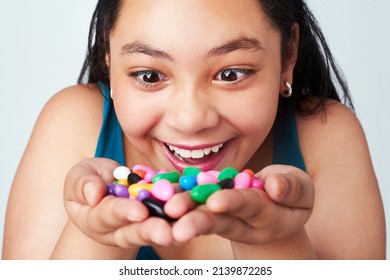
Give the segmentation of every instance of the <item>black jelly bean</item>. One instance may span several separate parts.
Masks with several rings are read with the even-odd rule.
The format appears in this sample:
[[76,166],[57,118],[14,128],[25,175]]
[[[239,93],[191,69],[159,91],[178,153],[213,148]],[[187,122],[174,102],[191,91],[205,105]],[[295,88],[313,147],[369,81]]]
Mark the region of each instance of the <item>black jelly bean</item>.
[[170,217],[165,213],[163,209],[164,205],[161,201],[151,198],[146,198],[142,200],[142,203],[148,208],[150,216],[159,217],[164,219],[169,222],[172,222],[176,220]]
[[230,178],[227,178],[222,180],[217,183],[221,188],[222,189],[230,189],[234,188],[234,179]]
[[128,181],[130,185],[133,184],[134,184],[140,181],[141,180],[143,179],[137,174],[135,173],[130,173],[127,178]]

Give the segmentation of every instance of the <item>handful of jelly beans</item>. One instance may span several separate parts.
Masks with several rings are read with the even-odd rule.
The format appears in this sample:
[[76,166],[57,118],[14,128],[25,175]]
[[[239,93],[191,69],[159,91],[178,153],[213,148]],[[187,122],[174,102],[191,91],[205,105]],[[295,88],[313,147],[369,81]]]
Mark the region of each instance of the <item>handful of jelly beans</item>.
[[182,175],[177,171],[162,170],[156,171],[144,165],[136,165],[131,169],[125,166],[119,166],[113,172],[113,176],[117,181],[107,184],[107,195],[111,195],[139,200],[147,207],[151,216],[155,216],[163,218],[169,221],[174,221],[163,210],[164,205],[176,192],[177,186],[184,191],[190,191],[190,195],[193,200],[198,203],[205,203],[210,195],[219,190],[232,188],[241,189],[253,188],[264,189],[264,184],[259,178],[255,177],[253,171],[247,169],[240,172],[230,166],[219,171],[214,170],[208,171],[203,171],[195,167],[188,167],[184,169]]

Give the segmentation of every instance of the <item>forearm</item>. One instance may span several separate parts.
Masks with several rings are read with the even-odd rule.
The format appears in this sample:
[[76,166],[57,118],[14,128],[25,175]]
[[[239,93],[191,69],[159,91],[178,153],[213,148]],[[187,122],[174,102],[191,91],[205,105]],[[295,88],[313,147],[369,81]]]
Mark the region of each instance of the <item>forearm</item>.
[[51,259],[93,259],[97,260],[108,259],[135,259],[138,249],[124,249],[117,247],[104,245],[97,242],[93,240],[85,235],[69,220],[65,226],[63,231],[51,256]]
[[297,233],[289,239],[280,241],[274,242],[270,244],[262,244],[258,245],[252,244],[247,244],[235,242],[232,241],[231,243],[234,254],[235,259],[280,259],[302,259],[306,260],[313,259],[317,259],[315,251],[304,229]]

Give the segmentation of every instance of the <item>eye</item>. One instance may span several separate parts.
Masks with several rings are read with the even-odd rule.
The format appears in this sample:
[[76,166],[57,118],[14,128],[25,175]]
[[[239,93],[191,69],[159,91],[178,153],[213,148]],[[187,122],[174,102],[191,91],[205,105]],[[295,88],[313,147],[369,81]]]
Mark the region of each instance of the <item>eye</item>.
[[144,70],[140,71],[130,72],[129,76],[134,78],[138,83],[145,87],[148,87],[153,86],[160,82],[164,80],[165,78],[163,74],[157,71],[151,70]]
[[244,79],[250,75],[255,73],[253,72],[255,71],[248,69],[228,68],[218,72],[214,79],[220,82],[236,83]]

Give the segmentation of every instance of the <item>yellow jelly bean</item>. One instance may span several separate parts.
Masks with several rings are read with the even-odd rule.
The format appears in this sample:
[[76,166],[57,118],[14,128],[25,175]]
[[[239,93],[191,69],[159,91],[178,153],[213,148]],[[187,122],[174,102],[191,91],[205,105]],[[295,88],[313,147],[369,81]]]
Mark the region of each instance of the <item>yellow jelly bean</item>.
[[125,186],[129,186],[129,183],[127,179],[120,179],[122,180],[118,180],[117,184],[120,184]]
[[137,197],[139,191],[143,189],[150,191],[151,191],[153,184],[149,183],[139,183],[141,184],[136,183],[129,186],[129,192],[132,197],[135,198]]

